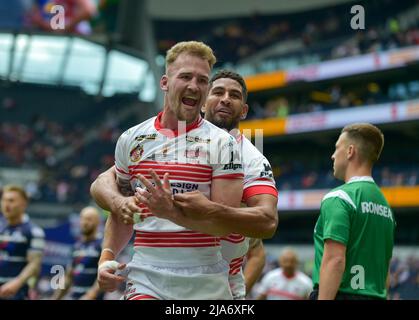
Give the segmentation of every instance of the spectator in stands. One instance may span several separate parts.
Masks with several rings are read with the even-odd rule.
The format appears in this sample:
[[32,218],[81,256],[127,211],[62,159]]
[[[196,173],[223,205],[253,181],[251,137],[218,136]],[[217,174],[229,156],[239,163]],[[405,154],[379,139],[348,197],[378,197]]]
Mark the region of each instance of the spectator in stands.
[[390,292],[390,298],[393,300],[418,299],[419,295],[419,261],[418,257],[413,256],[409,256],[406,260],[402,261],[395,259],[392,264],[392,268]]
[[417,173],[417,172],[412,170],[410,174],[408,174],[408,175],[407,183],[405,183],[409,186],[414,186],[418,184]]
[[277,105],[276,116],[279,118],[285,118],[288,116],[289,112],[289,106],[287,98],[281,97],[276,100]]
[[275,117],[284,118],[288,116],[289,110],[288,100],[286,98],[282,97],[274,97],[276,98],[271,99],[266,103],[264,115],[265,118],[271,118]]
[[313,188],[318,178],[318,176],[317,172],[313,171],[311,172],[310,172],[306,175],[303,178],[301,183],[303,189],[308,189]]
[[98,13],[97,17],[94,22],[95,25],[94,30],[95,33],[105,33],[108,35],[112,35],[116,31],[117,27],[117,23],[118,9],[120,0],[98,0]]

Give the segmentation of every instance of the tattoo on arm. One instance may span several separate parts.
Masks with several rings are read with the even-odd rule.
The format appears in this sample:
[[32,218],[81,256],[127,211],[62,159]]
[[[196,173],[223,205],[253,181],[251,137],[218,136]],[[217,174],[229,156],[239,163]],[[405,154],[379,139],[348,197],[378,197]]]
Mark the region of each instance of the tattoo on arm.
[[117,178],[117,182],[119,190],[121,193],[123,195],[127,197],[129,196],[133,196],[134,195],[134,191],[132,189],[129,181],[128,180],[124,180],[119,178]]

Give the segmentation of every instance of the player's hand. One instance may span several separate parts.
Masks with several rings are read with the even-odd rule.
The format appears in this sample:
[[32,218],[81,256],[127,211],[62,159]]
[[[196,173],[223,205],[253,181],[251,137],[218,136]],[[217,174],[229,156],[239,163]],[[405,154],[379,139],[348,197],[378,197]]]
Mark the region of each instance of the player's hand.
[[142,183],[146,188],[147,190],[139,188],[136,189],[135,195],[139,201],[143,204],[148,207],[151,212],[158,217],[165,218],[171,220],[177,212],[173,200],[173,196],[172,191],[169,180],[169,173],[165,173],[163,177],[163,183],[160,179],[154,170],[150,170],[149,173],[153,180],[155,185],[151,184],[153,183],[147,179],[142,175],[136,176]]
[[134,214],[141,213],[142,209],[139,202],[135,196],[125,197],[122,196],[117,198],[113,199],[112,203],[112,207],[110,208],[112,213],[117,214],[118,218],[125,224],[135,224],[134,218]]
[[185,216],[196,219],[207,219],[206,215],[201,213],[207,212],[211,206],[211,202],[204,194],[199,191],[193,191],[174,195],[174,205],[180,209]]
[[123,270],[126,266],[126,264],[122,264],[114,260],[110,261],[106,261],[99,265],[98,270],[98,274],[97,278],[100,289],[107,292],[112,292],[118,289],[119,285],[125,281],[126,277],[114,274],[119,270]]
[[10,298],[16,295],[19,290],[22,286],[22,285],[19,280],[15,279],[13,279],[0,286],[0,298]]

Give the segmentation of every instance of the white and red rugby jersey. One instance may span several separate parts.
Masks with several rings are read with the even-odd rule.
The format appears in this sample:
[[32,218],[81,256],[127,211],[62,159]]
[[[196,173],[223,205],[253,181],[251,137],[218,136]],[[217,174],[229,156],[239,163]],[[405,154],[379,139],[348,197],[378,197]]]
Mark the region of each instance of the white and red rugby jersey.
[[[212,179],[243,179],[243,172],[239,146],[235,139],[226,132],[200,117],[196,122],[175,131],[161,128],[161,114],[131,128],[121,135],[117,143],[115,155],[115,165],[118,179],[129,180],[133,191],[137,187],[142,187],[141,182],[136,178],[136,174],[143,174],[147,179],[152,179],[147,170],[154,169],[161,179],[168,171],[173,193],[180,193],[198,190],[209,198]],[[159,218],[148,212],[143,213],[140,221],[133,226],[136,233],[134,247],[136,258],[146,263],[156,265],[197,266],[214,264],[221,261],[220,238],[187,229],[168,220]]]
[[[243,188],[243,195],[242,202],[245,204],[250,197],[260,194],[270,194],[277,197],[278,193],[272,171],[271,165],[264,155],[243,135],[238,135],[237,140],[240,145],[242,157],[244,175]],[[229,279],[231,289],[233,294],[233,298],[242,300],[245,296],[245,286],[242,268],[245,256],[249,248],[249,238],[243,236],[237,233],[233,233],[226,237],[221,238],[223,258],[230,264]]]
[[308,299],[310,293],[311,293],[313,286],[311,278],[301,272],[297,270],[293,276],[289,277],[285,275],[282,269],[278,268],[270,271],[264,276],[257,291],[261,294],[266,294],[266,300],[299,300]]

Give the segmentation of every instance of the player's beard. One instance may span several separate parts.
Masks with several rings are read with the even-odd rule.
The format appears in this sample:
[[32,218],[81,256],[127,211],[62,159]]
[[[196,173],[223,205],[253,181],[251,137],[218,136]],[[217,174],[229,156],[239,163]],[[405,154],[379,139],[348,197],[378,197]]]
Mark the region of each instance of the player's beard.
[[207,120],[218,127],[222,129],[226,129],[229,133],[232,129],[239,127],[238,126],[240,120],[239,116],[235,117],[227,118],[229,117],[221,117],[211,112],[207,112],[205,119]]
[[199,116],[200,112],[199,112],[202,101],[198,99],[197,105],[192,107],[190,107],[186,105],[184,105],[180,97],[179,97],[175,99],[172,99],[176,101],[176,103],[172,105],[171,110],[176,116],[179,122],[180,121],[185,121],[187,125],[193,123]]
[[92,236],[95,230],[93,227],[90,227],[86,228],[81,228],[81,230],[80,230],[82,235],[86,237],[88,237]]
[[185,110],[181,104],[177,109],[176,112],[177,119],[180,121],[184,121],[188,124],[192,123],[198,118],[199,114],[199,110],[198,107],[196,111],[189,110]]

